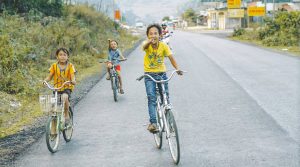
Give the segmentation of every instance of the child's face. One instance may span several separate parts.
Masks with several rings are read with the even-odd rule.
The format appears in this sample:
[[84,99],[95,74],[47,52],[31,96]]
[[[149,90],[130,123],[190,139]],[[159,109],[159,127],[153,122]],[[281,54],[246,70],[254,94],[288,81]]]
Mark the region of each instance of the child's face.
[[112,41],[110,44],[110,48],[114,50],[116,50],[118,45],[117,44],[115,41]]
[[58,61],[61,63],[66,63],[68,59],[68,55],[64,52],[63,51],[59,51],[58,55],[57,56]]
[[152,43],[154,44],[158,42],[159,40],[159,32],[157,28],[155,27],[153,27],[149,29],[148,35],[148,39],[153,39]]

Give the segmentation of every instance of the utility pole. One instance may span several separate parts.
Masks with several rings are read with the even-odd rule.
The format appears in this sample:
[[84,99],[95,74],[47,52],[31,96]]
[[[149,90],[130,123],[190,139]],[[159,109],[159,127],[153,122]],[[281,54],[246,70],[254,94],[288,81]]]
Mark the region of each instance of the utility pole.
[[113,6],[112,5],[113,13],[113,17],[115,21],[115,15],[114,17],[115,13],[115,0],[112,0]]
[[273,0],[273,16],[272,14],[273,17],[273,21],[275,18],[275,0]]

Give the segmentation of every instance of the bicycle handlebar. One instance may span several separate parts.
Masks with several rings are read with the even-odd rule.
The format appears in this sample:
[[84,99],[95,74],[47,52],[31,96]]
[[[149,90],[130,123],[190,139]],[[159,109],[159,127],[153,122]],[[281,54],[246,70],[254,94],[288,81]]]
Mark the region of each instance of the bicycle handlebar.
[[55,88],[48,83],[47,81],[43,81],[43,84],[46,84],[47,87],[52,90],[55,91],[62,89],[66,84],[71,83],[71,81],[67,81],[63,83],[61,87],[57,88]]
[[175,73],[176,72],[180,71],[185,73],[188,71],[174,70],[170,76],[167,80],[159,80],[159,81],[154,79],[153,77],[148,74],[145,74],[137,78],[136,80],[140,81],[146,76],[150,78],[152,80],[157,83],[161,83],[168,82],[170,80],[171,80]]
[[[101,61],[100,59],[99,63],[103,63],[112,62],[110,61],[106,59],[107,60]],[[126,61],[128,59],[126,58],[124,59],[113,59],[115,60],[122,61]]]

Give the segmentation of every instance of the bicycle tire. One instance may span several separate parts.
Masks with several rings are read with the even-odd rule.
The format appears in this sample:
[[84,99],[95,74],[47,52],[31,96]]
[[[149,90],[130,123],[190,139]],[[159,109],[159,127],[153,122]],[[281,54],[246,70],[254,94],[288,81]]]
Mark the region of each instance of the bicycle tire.
[[159,115],[159,111],[160,107],[159,104],[157,104],[156,111],[157,127],[158,125],[159,130],[158,132],[153,134],[154,136],[155,143],[157,148],[160,149],[162,148],[162,143],[163,129],[163,125],[161,123],[161,116]]
[[[59,142],[60,133],[58,128],[57,127],[59,126],[56,126],[56,131],[57,135],[55,139],[53,140],[51,137],[51,129],[53,120],[56,120],[56,123],[59,124],[59,122],[56,116],[50,116],[48,120],[46,126],[46,139],[47,147],[50,152],[54,153],[58,150]],[[55,143],[52,143],[53,142]]]
[[117,89],[117,87],[116,83],[117,85],[116,81],[116,77],[113,77],[111,78],[113,83],[112,82],[113,92],[114,101],[117,102],[118,100]]
[[72,137],[73,131],[73,114],[72,109],[70,106],[69,109],[70,122],[68,126],[64,128],[63,133],[63,137],[66,142],[70,142]]
[[173,161],[176,165],[179,163],[180,159],[180,149],[179,138],[178,131],[175,119],[174,118],[173,114],[170,109],[166,114],[166,118],[168,126],[169,132],[170,132],[169,137],[170,138],[167,138],[171,154]]

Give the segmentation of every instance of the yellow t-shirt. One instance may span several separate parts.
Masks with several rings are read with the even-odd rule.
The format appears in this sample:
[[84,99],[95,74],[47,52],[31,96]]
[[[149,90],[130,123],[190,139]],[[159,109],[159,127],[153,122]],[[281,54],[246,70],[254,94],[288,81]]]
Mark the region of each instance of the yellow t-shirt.
[[157,49],[153,49],[151,45],[147,49],[143,50],[145,51],[144,62],[144,72],[153,72],[155,73],[164,72],[166,71],[166,67],[164,62],[164,58],[170,56],[172,53],[168,45],[160,41]]
[[[73,65],[73,64],[68,62],[65,69],[61,69],[58,63],[53,63],[50,68],[49,70],[51,75],[52,73],[53,75],[54,83],[54,87],[58,88],[62,86],[62,84],[66,81],[71,81],[71,75],[75,73],[76,71]],[[74,89],[74,85],[70,84],[69,86],[67,85],[66,85],[61,89],[58,91],[62,91],[66,89],[70,89],[72,90]]]

